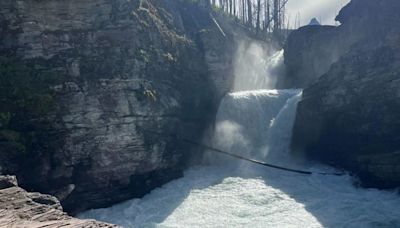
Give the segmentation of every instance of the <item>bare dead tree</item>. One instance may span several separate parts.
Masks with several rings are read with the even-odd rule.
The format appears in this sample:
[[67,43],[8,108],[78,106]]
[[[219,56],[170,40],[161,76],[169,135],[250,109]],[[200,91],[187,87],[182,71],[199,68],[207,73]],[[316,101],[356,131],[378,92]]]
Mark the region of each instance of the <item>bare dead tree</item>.
[[271,15],[271,4],[270,0],[266,0],[267,2],[266,1],[267,5],[266,14],[265,22],[266,26],[266,30],[269,32],[270,30],[272,18]]
[[273,0],[273,14],[272,18],[274,25],[273,32],[275,33],[279,33],[280,30],[285,27],[285,23],[284,21],[286,17],[285,12],[285,7],[288,1],[289,0]]
[[[267,33],[272,32],[273,34],[277,34],[286,29],[290,28],[290,21],[287,17],[285,7],[289,0],[217,0],[206,0],[211,5],[218,6],[222,11],[239,19],[242,23],[247,25],[250,28],[254,28],[258,35],[262,31]],[[299,22],[299,16],[296,15],[295,27]]]
[[245,0],[242,0],[242,16],[243,24],[247,23],[246,22],[246,7]]
[[253,21],[252,18],[253,20],[252,16],[253,18],[252,13],[252,0],[247,0],[247,18],[248,16],[247,20],[248,18],[247,22],[249,26],[252,26],[253,25]]
[[233,0],[233,16],[237,17],[236,16],[237,10],[236,8],[237,4],[237,0]]
[[274,27],[273,31],[276,32],[279,30],[279,10],[278,3],[279,5],[279,0],[273,0],[273,14],[272,18],[273,16]]
[[256,13],[257,11],[256,24],[256,33],[258,34],[260,30],[260,21],[261,5],[261,0],[257,0],[257,9]]

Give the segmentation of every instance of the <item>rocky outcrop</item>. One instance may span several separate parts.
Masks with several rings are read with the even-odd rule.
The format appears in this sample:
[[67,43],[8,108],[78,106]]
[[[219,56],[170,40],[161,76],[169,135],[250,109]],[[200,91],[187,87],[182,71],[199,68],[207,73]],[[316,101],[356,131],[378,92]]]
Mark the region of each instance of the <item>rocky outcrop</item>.
[[19,187],[15,177],[11,176],[0,176],[0,227],[30,227],[34,228],[45,227],[90,227],[92,228],[99,227],[109,228],[118,226],[90,220],[82,220],[70,217],[62,211],[62,208],[59,202],[55,197],[38,193],[30,193]]
[[[331,26],[316,26],[314,25],[302,27],[290,33],[285,44],[285,52],[284,54],[287,71],[284,77],[279,78],[277,87],[286,89],[289,88],[306,88],[317,82],[318,79],[329,70],[332,64],[336,62],[345,54],[350,50],[353,45],[366,37],[375,35],[369,29],[358,26],[358,20],[364,20],[365,16],[361,13],[351,14],[354,20],[346,24],[344,17],[343,20],[339,14],[340,20],[344,23],[339,27]],[[342,10],[342,13],[347,10]]]
[[[339,28],[331,28],[332,39],[342,38],[339,43],[353,44],[330,66],[328,71],[317,79],[313,79],[311,85],[304,90],[303,99],[299,105],[294,131],[293,142],[293,150],[303,151],[308,157],[348,169],[359,176],[363,185],[369,187],[390,188],[400,186],[400,118],[398,110],[400,110],[400,31],[399,27],[400,19],[400,2],[393,0],[370,0],[366,1],[352,0],[340,13],[338,19],[342,24]],[[313,55],[318,52],[306,50],[301,56]],[[316,46],[323,44],[323,38],[319,37]],[[311,62],[320,57],[319,55],[311,57]],[[306,73],[301,71],[298,75]],[[287,52],[292,53],[293,49]]]
[[287,71],[284,77],[279,78],[277,88],[305,88],[316,82],[319,77],[328,71],[332,63],[336,62],[341,55],[345,52],[346,47],[337,41],[341,39],[337,35],[335,26],[306,26],[292,32],[288,38],[285,47],[285,51],[284,55]]
[[209,11],[190,2],[141,0],[69,0],[19,1],[5,0],[0,3],[0,174],[16,174],[23,188],[57,196],[66,210],[71,213],[94,207],[103,207],[130,198],[142,196],[154,188],[182,175],[182,171],[195,150],[171,137],[160,136],[151,132],[160,132],[173,135],[178,134],[197,139],[201,138],[204,130],[214,117],[220,99],[229,89],[232,81],[230,72],[234,46],[232,36],[227,29],[224,37],[210,16]]

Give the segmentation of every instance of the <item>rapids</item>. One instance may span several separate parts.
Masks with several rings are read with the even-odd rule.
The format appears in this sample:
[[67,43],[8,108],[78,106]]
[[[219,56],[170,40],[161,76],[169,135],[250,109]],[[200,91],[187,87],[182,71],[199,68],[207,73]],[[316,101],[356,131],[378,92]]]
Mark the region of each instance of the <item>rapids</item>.
[[[353,178],[347,175],[343,176],[304,175],[266,168],[206,151],[204,166],[192,168],[186,171],[183,178],[171,182],[140,199],[134,199],[108,208],[92,210],[80,214],[79,218],[91,218],[116,224],[126,227],[205,227],[356,227],[400,227],[400,198],[397,192],[382,191],[371,189],[356,188],[353,184]],[[230,93],[223,99],[218,113],[213,140],[205,143],[221,149],[274,164],[311,171],[334,172],[333,168],[307,162],[298,157],[293,157],[289,147],[297,104],[301,98],[301,90],[255,90]]]
[[[388,192],[370,189],[358,189],[353,186],[351,177],[347,176],[340,177],[334,176],[311,175],[311,176],[285,172],[261,167],[210,153],[206,154],[209,166],[195,167],[185,172],[185,176],[153,191],[141,199],[135,199],[104,209],[91,210],[80,215],[81,218],[92,218],[128,227],[274,227],[400,227],[400,196],[394,192]],[[233,93],[227,96],[222,103],[218,116],[214,146],[256,158],[305,169],[322,171],[332,171],[332,168],[298,162],[290,157],[288,149],[296,104],[300,98],[301,92],[294,90],[284,91],[263,90]]]

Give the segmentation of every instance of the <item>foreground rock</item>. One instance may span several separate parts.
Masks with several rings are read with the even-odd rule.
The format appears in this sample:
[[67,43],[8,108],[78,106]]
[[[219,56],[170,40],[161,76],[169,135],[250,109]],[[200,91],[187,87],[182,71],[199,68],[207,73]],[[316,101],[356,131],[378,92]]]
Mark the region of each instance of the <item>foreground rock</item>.
[[[354,0],[343,9],[338,17],[343,26],[329,29],[331,39],[325,36],[315,37],[309,41],[311,46],[318,46],[323,47],[324,40],[328,40],[327,49],[333,48],[332,44],[347,47],[347,51],[332,49],[334,54],[343,53],[335,60],[324,55],[317,55],[321,50],[312,50],[306,49],[302,56],[312,55],[310,62],[315,63],[317,58],[323,57],[323,68],[328,69],[326,73],[319,75],[315,74],[307,84],[311,85],[304,90],[303,101],[299,103],[293,139],[293,149],[297,151],[303,151],[308,157],[348,169],[359,176],[364,186],[370,187],[391,188],[400,186],[400,51],[400,2],[395,0],[380,1],[376,0]],[[324,33],[325,28],[313,28],[320,33]],[[326,67],[329,62],[334,62],[330,67]],[[297,33],[307,32],[306,28]]]
[[208,11],[188,1],[128,0],[71,0],[67,1],[53,0],[25,0],[21,1],[1,0],[0,8],[0,173],[17,175],[20,185],[27,189],[51,194],[60,199],[65,210],[74,213],[90,208],[106,206],[135,197],[140,197],[156,187],[182,175],[182,171],[197,151],[188,145],[180,143],[175,137],[158,136],[155,132],[201,139],[204,130],[212,123],[220,98],[229,90],[232,79],[230,72],[234,46],[232,35],[227,29],[223,35],[211,18]]
[[58,200],[52,196],[35,193],[30,193],[19,187],[15,177],[9,176],[0,176],[0,227],[30,227],[34,228],[45,227],[89,227],[93,228],[100,227],[115,227],[117,226],[90,220],[82,220],[70,217],[62,211],[62,208]]

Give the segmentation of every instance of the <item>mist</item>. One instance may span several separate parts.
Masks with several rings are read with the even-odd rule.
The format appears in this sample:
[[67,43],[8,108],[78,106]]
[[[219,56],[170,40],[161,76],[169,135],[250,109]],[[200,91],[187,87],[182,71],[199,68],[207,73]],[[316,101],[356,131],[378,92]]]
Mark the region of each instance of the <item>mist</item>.
[[242,41],[239,45],[234,58],[234,91],[241,91],[263,89],[274,89],[277,82],[277,78],[284,72],[283,57],[283,50],[277,50],[266,45],[254,41],[250,42]]

